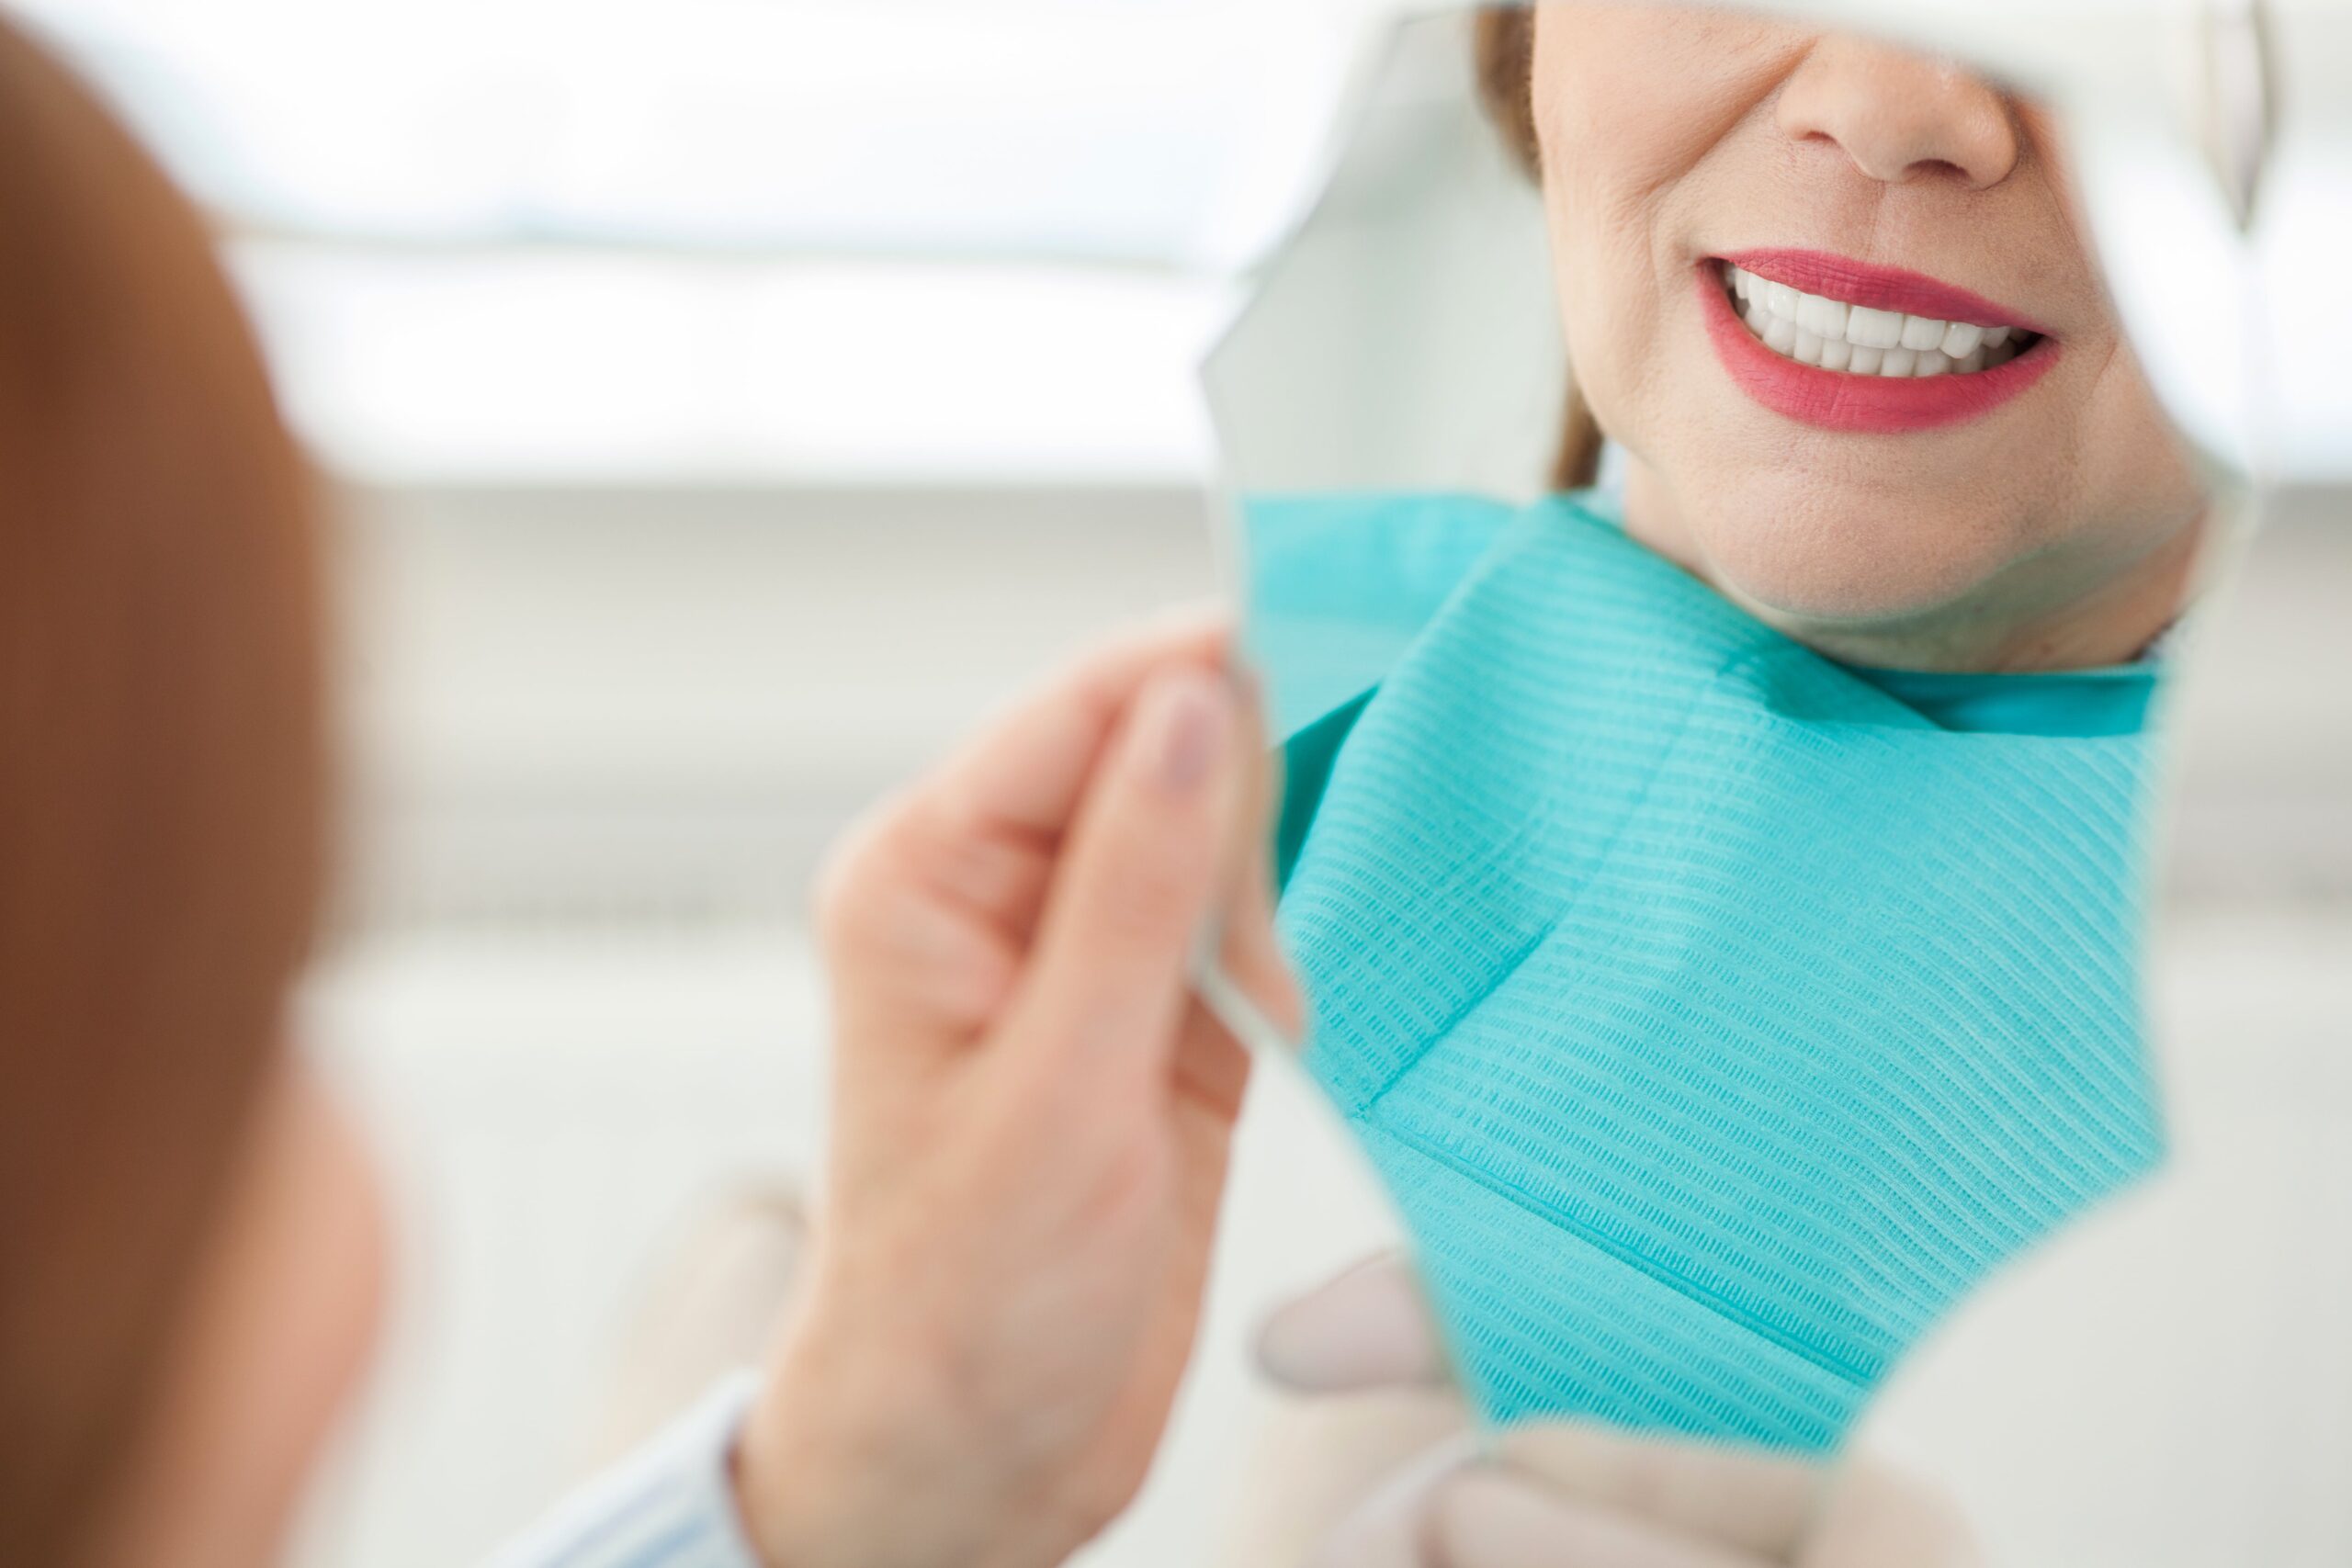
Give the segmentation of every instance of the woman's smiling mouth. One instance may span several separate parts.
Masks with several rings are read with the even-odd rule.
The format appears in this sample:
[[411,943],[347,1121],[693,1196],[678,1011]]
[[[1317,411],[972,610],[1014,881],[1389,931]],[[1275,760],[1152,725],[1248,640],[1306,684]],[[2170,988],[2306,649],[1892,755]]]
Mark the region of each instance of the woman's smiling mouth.
[[2040,328],[1967,291],[1914,274],[1814,252],[1766,251],[1708,258],[1697,269],[1709,333],[1728,372],[1755,400],[1782,415],[1822,428],[1879,434],[1915,431],[1976,417],[2023,391],[2055,360],[2056,341]]
[[1725,263],[1722,264],[1724,279],[1751,333],[1778,355],[1826,370],[1892,378],[1927,378],[1949,372],[1974,373],[2009,362],[2040,338],[2007,323],[1993,326],[1871,308],[1798,289]]

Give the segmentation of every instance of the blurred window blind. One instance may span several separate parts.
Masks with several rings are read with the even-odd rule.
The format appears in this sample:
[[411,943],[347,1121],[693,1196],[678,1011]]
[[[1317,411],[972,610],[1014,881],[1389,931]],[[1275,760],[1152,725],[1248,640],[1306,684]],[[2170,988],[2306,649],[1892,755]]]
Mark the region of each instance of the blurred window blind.
[[1245,0],[670,0],[624,5],[524,0],[33,0],[19,8],[91,73],[222,226],[300,425],[334,468],[375,480],[1159,481],[1197,475],[1206,453],[1190,375],[1224,309],[1218,276],[1295,180],[1343,74],[1342,0],[1254,8]]

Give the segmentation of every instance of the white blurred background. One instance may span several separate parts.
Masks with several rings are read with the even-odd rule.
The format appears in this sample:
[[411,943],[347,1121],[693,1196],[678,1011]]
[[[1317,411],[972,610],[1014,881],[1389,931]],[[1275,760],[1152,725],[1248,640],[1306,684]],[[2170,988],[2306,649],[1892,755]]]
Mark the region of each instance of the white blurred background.
[[[1293,186],[1343,63],[1327,8],[1222,0],[586,4],[548,0],[48,0],[24,8],[98,76],[216,217],[299,426],[330,479],[340,534],[356,788],[343,922],[312,998],[314,1039],[371,1107],[406,1221],[390,1353],[307,1532],[306,1563],[358,1568],[469,1561],[543,1505],[594,1450],[633,1311],[692,1216],[746,1180],[797,1179],[818,1147],[821,1010],[801,923],[803,887],[827,837],[1008,691],[1107,626],[1215,587],[1193,366],[1232,302],[1225,273]],[[2317,418],[2286,434],[2293,483],[2222,622],[2194,698],[2158,987],[2170,1029],[2259,1028],[2282,1051],[2340,1054],[2352,942],[2351,451]],[[1237,1345],[1251,1301],[1346,1254],[1379,1223],[1295,1102],[1253,1111],[1218,1314],[1182,1430],[1139,1516],[1097,1555],[1125,1568],[1199,1561],[1234,1481],[1230,1435],[1250,1401]],[[2340,265],[2352,203],[2305,202],[2294,255]],[[2296,383],[2341,403],[2352,380],[2332,366]]]

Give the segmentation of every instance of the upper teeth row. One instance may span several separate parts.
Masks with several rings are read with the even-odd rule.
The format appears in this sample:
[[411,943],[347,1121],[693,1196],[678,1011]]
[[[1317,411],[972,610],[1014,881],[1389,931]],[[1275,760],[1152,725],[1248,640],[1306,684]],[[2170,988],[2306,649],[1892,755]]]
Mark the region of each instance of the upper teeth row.
[[2009,326],[1987,327],[1871,309],[1806,293],[1725,264],[1724,276],[1751,330],[1775,352],[1830,369],[1884,375],[1933,374],[1942,370],[1973,371],[2015,357],[2015,330]]

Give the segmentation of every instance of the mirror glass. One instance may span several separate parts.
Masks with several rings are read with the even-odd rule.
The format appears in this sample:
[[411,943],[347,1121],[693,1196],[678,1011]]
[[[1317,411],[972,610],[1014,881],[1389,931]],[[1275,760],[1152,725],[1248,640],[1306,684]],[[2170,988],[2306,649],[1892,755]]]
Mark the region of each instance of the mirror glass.
[[[1317,203],[1264,260],[1204,375],[1223,464],[1230,576],[1285,772],[1275,836],[1283,928],[1313,1017],[1296,1057],[1385,1183],[1469,1424],[1566,1487],[1660,1506],[1694,1531],[1804,1562],[1856,1513],[1909,1511],[1919,1538],[1850,1561],[1962,1561],[1962,1549],[2049,1554],[2112,1526],[2088,1561],[2181,1561],[2180,1511],[2110,1520],[2110,1505],[2203,1450],[2183,1425],[2182,1355],[2228,1354],[2260,1292],[2218,1284],[2176,1244],[2219,1236],[2231,1130],[2205,1136],[2198,1077],[2153,1041],[2143,988],[2173,692],[2253,513],[2245,480],[2182,432],[2115,301],[2161,282],[2161,259],[2135,255],[2132,290],[2109,287],[2064,104],[2015,86],[2031,62],[1942,59],[1797,11],[1559,3],[1419,16],[1372,39]],[[1932,1479],[1831,1504],[1860,1459]],[[1730,1523],[1721,1498],[1745,1486],[1779,1499]]]

